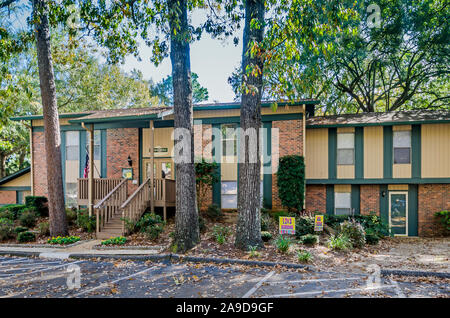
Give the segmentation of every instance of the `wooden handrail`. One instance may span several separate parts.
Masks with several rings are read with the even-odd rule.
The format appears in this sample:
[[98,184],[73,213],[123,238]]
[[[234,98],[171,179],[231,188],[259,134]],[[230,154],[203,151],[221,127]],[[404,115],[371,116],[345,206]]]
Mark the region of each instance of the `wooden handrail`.
[[111,191],[100,201],[93,207],[96,209],[97,209],[101,207],[109,198],[113,196],[116,191],[125,183],[127,182],[127,179],[122,179],[122,181]]
[[136,190],[121,206],[120,208],[122,209],[126,207],[129,203],[130,202],[134,199],[141,190],[150,180],[150,178],[147,178]]

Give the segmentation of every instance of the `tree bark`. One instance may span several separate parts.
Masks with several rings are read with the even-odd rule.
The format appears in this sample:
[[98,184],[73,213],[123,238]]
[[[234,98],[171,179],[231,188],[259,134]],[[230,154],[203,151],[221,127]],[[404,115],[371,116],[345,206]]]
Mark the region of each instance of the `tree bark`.
[[[243,53],[242,58],[243,86],[250,88],[243,92],[241,100],[240,130],[239,171],[238,210],[239,213],[237,227],[235,244],[238,248],[246,250],[251,246],[264,246],[261,239],[260,192],[260,183],[261,165],[259,137],[259,130],[261,126],[261,107],[263,62],[260,52],[252,55],[250,51],[254,43],[261,43],[264,35],[264,0],[247,0],[245,3],[245,23],[243,39]],[[256,140],[247,139],[243,133],[248,131],[248,129],[252,129],[256,130]],[[259,71],[251,74],[246,74],[247,67],[255,68]],[[251,22],[254,18],[258,23],[260,27],[251,27]],[[249,142],[256,142],[256,154],[251,153],[254,149]]]
[[[48,16],[49,7],[46,0],[33,0],[33,17],[35,25],[37,54],[41,94],[43,109],[45,150],[46,154],[47,172],[48,198],[50,233],[53,237],[59,235],[64,236],[68,234],[65,210],[62,174],[60,129],[57,106],[56,95],[56,91],[50,44],[50,36]],[[44,167],[38,167],[39,170]]]
[[169,21],[171,33],[171,48],[170,55],[172,66],[174,114],[175,144],[184,142],[183,153],[175,152],[176,190],[176,200],[175,233],[174,248],[180,252],[184,252],[196,245],[199,241],[199,233],[194,160],[194,142],[192,92],[190,61],[189,28],[187,14],[187,0],[171,0],[167,2],[171,11]]

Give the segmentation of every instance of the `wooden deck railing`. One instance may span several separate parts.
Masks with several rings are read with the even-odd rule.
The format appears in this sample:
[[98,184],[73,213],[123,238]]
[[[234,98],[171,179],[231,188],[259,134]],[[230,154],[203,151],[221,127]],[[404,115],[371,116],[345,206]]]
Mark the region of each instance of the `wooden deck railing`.
[[[141,216],[145,211],[148,207],[150,202],[150,189],[151,179],[147,178],[137,189],[121,206],[122,214],[122,218],[128,220],[126,221],[134,222],[138,221]],[[126,233],[125,225],[123,221],[122,226],[122,231],[125,235]]]
[[154,187],[155,189],[154,196],[154,200],[157,201],[161,201],[169,203],[175,203],[175,180],[169,179],[155,179],[155,183]]
[[99,233],[105,225],[113,216],[119,212],[121,206],[128,196],[127,185],[127,179],[122,179],[119,184],[114,187],[111,191],[94,206],[94,208],[96,215],[96,232]]
[[[116,179],[94,178],[94,204],[101,200],[109,194],[118,184],[122,182],[123,179]],[[88,205],[89,185],[89,180],[86,178],[78,178],[78,205]]]

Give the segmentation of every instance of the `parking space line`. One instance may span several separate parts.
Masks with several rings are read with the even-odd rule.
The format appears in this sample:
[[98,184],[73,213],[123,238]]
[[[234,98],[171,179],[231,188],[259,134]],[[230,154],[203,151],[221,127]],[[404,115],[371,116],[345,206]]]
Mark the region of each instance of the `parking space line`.
[[305,292],[286,294],[270,295],[266,295],[262,297],[273,298],[291,297],[294,296],[303,296],[319,294],[332,293],[354,292],[361,291],[366,291],[382,289],[389,288],[395,288],[395,285],[384,285],[380,286],[372,287],[357,288],[339,289],[333,290],[317,291]]
[[27,258],[19,258],[17,259],[12,259],[4,262],[0,262],[0,265],[7,264],[23,262],[31,260]]
[[121,281],[126,280],[145,273],[156,268],[157,268],[157,266],[153,266],[149,268],[147,268],[147,269],[133,274],[125,277],[120,278],[110,282],[100,284],[99,286],[83,291],[72,296],[73,297],[77,297],[91,292],[96,290],[105,288],[112,284],[114,284]]
[[398,283],[391,278],[389,278],[389,279],[391,283],[391,284],[395,286],[395,290],[398,297],[401,298],[406,298],[405,294],[402,291]]
[[276,271],[271,271],[264,277],[252,288],[241,298],[249,298],[261,285],[271,277],[272,277],[275,272]]
[[[61,261],[56,261],[52,262],[48,262],[34,263],[22,264],[24,263],[18,264],[23,268],[27,268],[29,269],[30,267],[39,266],[51,264],[61,264]],[[0,266],[0,272],[2,272],[11,268],[11,264],[8,266]],[[25,266],[29,266],[29,267],[25,267]]]
[[281,284],[300,283],[319,282],[329,281],[333,281],[352,280],[359,280],[362,278],[360,277],[350,277],[348,278],[340,278],[320,279],[312,279],[302,280],[282,281],[276,281],[266,282],[266,284],[271,285]]
[[71,264],[75,264],[84,262],[86,261],[81,260],[80,261],[72,262],[65,263],[60,265],[56,266],[47,267],[41,270],[37,270],[29,272],[24,273],[20,273],[10,276],[10,278],[15,277],[26,275],[34,274],[35,273],[39,273],[51,270],[55,270],[55,269],[71,265]]

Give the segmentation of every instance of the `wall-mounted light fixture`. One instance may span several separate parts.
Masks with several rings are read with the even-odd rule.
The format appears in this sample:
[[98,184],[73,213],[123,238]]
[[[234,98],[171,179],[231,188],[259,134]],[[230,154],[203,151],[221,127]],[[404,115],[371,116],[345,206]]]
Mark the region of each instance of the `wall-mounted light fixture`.
[[386,191],[382,191],[381,195],[382,193],[382,197],[385,197],[386,195]]
[[130,154],[127,159],[128,163],[131,168],[132,165],[132,160],[130,156]]

